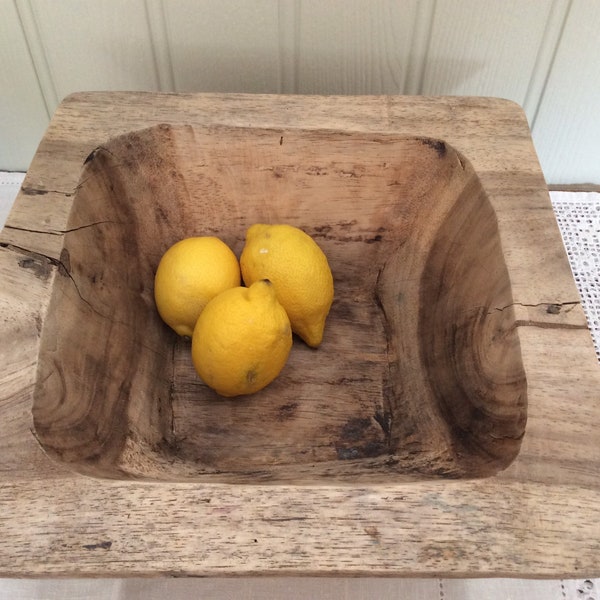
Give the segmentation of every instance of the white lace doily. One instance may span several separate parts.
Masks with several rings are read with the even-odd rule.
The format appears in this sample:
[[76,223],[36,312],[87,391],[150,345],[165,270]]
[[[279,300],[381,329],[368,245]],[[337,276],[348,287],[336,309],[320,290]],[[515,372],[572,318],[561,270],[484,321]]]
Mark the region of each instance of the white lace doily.
[[15,172],[0,172],[0,229],[2,229],[14,200],[19,190],[25,175],[25,173]]
[[600,361],[600,193],[551,192],[551,198],[553,206],[576,283],[580,293],[584,310],[588,320],[597,355]]

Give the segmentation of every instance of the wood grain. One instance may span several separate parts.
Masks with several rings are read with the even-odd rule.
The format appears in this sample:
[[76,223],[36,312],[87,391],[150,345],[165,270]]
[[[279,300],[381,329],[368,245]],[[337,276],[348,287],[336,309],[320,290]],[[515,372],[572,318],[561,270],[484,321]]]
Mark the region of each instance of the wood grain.
[[[339,97],[90,93],[68,97],[58,110],[33,163],[0,240],[3,287],[0,296],[1,355],[0,398],[2,408],[0,474],[2,502],[0,572],[4,575],[44,574],[185,575],[247,574],[576,576],[597,574],[600,447],[595,425],[600,415],[600,372],[523,113],[511,102],[477,98]],[[331,138],[333,158],[354,138],[366,148],[352,163],[380,169],[379,185],[386,181],[381,160],[370,161],[369,143],[385,154],[386,139],[400,171],[406,159],[429,169],[428,186],[407,174],[402,197],[419,199],[424,211],[406,209],[399,232],[417,232],[398,250],[416,250],[399,263],[419,273],[419,284],[406,290],[414,298],[433,300],[430,325],[419,311],[420,351],[408,350],[428,372],[427,382],[436,388],[437,425],[446,424],[447,446],[464,459],[462,474],[489,475],[513,460],[505,470],[478,480],[441,478],[400,468],[386,474],[375,458],[269,465],[271,475],[244,473],[243,483],[227,483],[227,473],[203,475],[191,464],[200,443],[190,441],[183,455],[147,452],[163,426],[170,432],[161,397],[173,379],[164,365],[176,365],[175,432],[200,420],[202,408],[189,406],[195,389],[185,380],[184,348],[175,344],[175,362],[165,348],[159,322],[135,316],[148,315],[149,289],[140,287],[140,273],[150,274],[156,247],[181,226],[177,211],[187,210],[190,224],[214,220],[218,205],[166,202],[171,218],[157,219],[147,193],[163,189],[179,198],[185,184],[202,180],[202,157],[226,156],[232,134],[239,142],[248,168],[261,161],[276,130],[267,166],[294,165],[288,158],[276,163],[277,152],[304,146],[318,155],[316,142]],[[308,200],[290,191],[318,177],[305,172],[277,177],[269,170],[255,174],[254,185],[271,180],[290,195],[281,216],[311,214],[313,230],[334,213],[324,204],[309,210]],[[72,410],[37,402],[39,432],[32,425],[34,390],[59,385],[61,368],[74,390],[94,392]],[[166,181],[162,171],[138,169],[125,144],[145,136],[148,161],[172,157],[184,176]],[[480,340],[476,373],[461,370],[468,362],[456,354],[450,370],[441,358],[452,339]],[[392,323],[396,309],[391,292],[399,273],[392,260],[379,280],[379,298]],[[53,420],[67,427],[80,422],[83,445],[45,454],[41,446],[70,439],[59,427],[42,429]],[[353,227],[394,226],[390,194],[371,199],[381,203],[381,220],[370,221],[360,212]],[[356,314],[345,326],[339,310],[339,328],[371,321],[374,344],[382,340],[365,298],[360,298]],[[514,401],[525,373],[528,405],[526,432],[517,455],[514,447],[524,412]],[[87,474],[112,476],[114,480],[79,475],[64,462],[96,447]],[[130,259],[124,279],[117,279],[110,250],[122,248]],[[341,178],[338,191],[361,198],[361,177]],[[417,137],[444,141],[446,153],[442,160],[435,144],[415,153]],[[458,390],[452,382],[493,389],[476,401],[470,386]],[[111,283],[124,304],[115,308],[101,281]],[[342,259],[339,227],[326,249]],[[384,232],[380,241],[365,245],[374,259],[386,244]],[[53,339],[61,361],[53,368],[48,359]],[[247,133],[265,134],[254,154]],[[333,466],[308,486],[313,468]],[[105,375],[98,361],[114,366],[115,378]],[[229,187],[214,188],[231,192],[237,184],[225,169]],[[406,355],[386,349],[404,368]],[[151,475],[155,482],[136,482],[125,478]],[[455,338],[446,327],[447,317],[458,325]],[[151,349],[141,346],[141,321]],[[343,350],[340,338],[332,334],[332,347]],[[116,348],[107,343],[111,331],[120,342]],[[367,286],[376,274],[375,268],[359,285]],[[225,236],[234,245],[241,242],[232,231]],[[428,208],[429,194],[442,200]],[[398,449],[406,441],[405,432],[398,435]],[[434,295],[434,278],[443,286]],[[200,132],[225,132],[203,138]],[[134,371],[126,359],[138,361]]]
[[[514,325],[510,285],[500,246],[496,219],[473,170],[452,148],[434,139],[270,130],[217,128],[206,130],[164,125],[115,138],[88,155],[72,207],[60,260],[64,270],[56,281],[40,352],[40,368],[33,409],[36,433],[45,449],[85,473],[114,476],[126,474],[153,479],[186,477],[218,474],[220,480],[264,480],[304,482],[310,465],[310,480],[344,478],[385,481],[397,474],[487,476],[507,466],[518,452],[526,417],[525,380]],[[303,228],[320,243],[334,272],[337,294],[329,319],[329,333],[318,354],[298,344],[283,374],[263,392],[245,400],[220,400],[197,377],[190,360],[189,343],[176,343],[154,308],[152,284],[159,258],[176,240],[195,235],[218,235],[240,255],[246,229],[255,222],[287,222]],[[90,353],[89,338],[99,342]]]
[[[526,417],[525,380],[515,333],[510,286],[500,247],[496,220],[474,171],[451,147],[432,139],[250,129],[217,128],[206,130],[163,125],[112,139],[87,156],[64,237],[59,270],[42,341],[33,412],[37,438],[48,452],[87,474],[165,479],[218,474],[219,480],[283,480],[298,483],[319,478],[384,481],[396,475],[487,476],[507,466],[517,455]],[[299,343],[281,378],[258,395],[242,400],[220,400],[199,380],[191,364],[189,343],[178,343],[156,315],[152,285],[159,258],[176,240],[193,235],[219,235],[240,255],[246,229],[254,222],[290,222],[309,232],[324,249],[334,272],[337,294],[329,319],[329,334],[317,355]],[[90,353],[88,339],[99,341]]]

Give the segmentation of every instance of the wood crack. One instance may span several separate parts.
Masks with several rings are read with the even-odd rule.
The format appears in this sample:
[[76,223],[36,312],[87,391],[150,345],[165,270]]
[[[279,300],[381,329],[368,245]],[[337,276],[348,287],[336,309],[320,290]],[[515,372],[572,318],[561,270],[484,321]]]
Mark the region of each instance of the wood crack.
[[60,264],[64,269],[64,266],[59,259],[45,255],[45,254],[33,251],[13,244],[7,243],[0,243],[0,247],[6,248],[6,249],[29,256],[38,260],[43,260],[47,261],[54,266],[58,268]]
[[42,230],[20,227],[7,224],[5,226],[6,229],[31,233],[47,234],[50,235],[58,236],[103,224],[119,224],[119,222],[110,220],[103,220],[71,228],[64,230]]
[[[543,306],[547,306],[546,312],[549,314],[557,314],[561,312],[563,307],[571,307],[563,312],[569,312],[582,302],[578,301],[568,301],[570,302],[554,303],[543,302],[535,304],[529,304],[517,302],[513,302],[503,307],[495,307],[494,310],[501,312],[513,306],[520,306],[526,308],[538,308]],[[493,314],[491,310],[487,315]]]
[[21,231],[29,233],[45,234],[50,235],[54,235],[56,236],[63,235],[64,232],[39,230],[14,226],[6,224],[5,229],[16,231]]
[[74,192],[70,192],[62,190],[46,189],[32,187],[26,186],[28,187],[22,186],[21,188],[21,192],[26,195],[45,195],[51,193],[62,195],[69,197],[73,196]]
[[[554,303],[543,302],[535,304],[530,304],[514,302],[503,307],[497,307],[492,311],[487,312],[488,317],[496,311],[501,312],[509,308],[516,306],[527,308],[535,308],[546,307],[545,312],[549,315],[565,314],[574,310],[576,306],[581,305],[581,301],[566,301],[568,302]],[[588,324],[566,323],[528,319],[515,319],[514,327],[529,326],[551,329],[579,329],[584,330],[588,329]]]
[[589,329],[587,325],[581,324],[555,323],[539,321],[527,320],[515,320],[515,326],[532,326],[541,328],[554,329],[574,329],[587,330]]
[[384,418],[380,421],[376,416],[375,420],[380,426],[385,436],[386,452],[392,455],[392,438],[394,419],[394,407],[391,398],[394,393],[394,376],[390,362],[390,355],[392,351],[390,336],[390,324],[386,309],[381,299],[380,291],[383,284],[382,279],[387,263],[387,260],[379,270],[376,277],[374,298],[376,303],[379,308],[379,313],[383,322],[383,327],[386,334],[386,346],[387,366],[382,384],[383,398],[383,412]]
[[13,244],[1,244],[2,247],[27,255],[39,261],[48,263],[57,269],[59,273],[69,278],[73,284],[79,297],[92,311],[104,319],[109,318],[96,310],[93,306],[81,293],[76,282],[67,267],[61,259],[48,256],[42,253],[33,251]]

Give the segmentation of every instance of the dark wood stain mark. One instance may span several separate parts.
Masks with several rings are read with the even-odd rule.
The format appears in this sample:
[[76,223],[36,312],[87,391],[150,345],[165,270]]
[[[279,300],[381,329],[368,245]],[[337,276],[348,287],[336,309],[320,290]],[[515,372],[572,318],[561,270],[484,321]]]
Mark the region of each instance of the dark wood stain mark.
[[281,518],[264,518],[263,521],[268,522],[284,522],[299,521],[303,521],[308,520],[308,517],[283,517]]
[[339,441],[335,444],[337,456],[339,460],[351,460],[376,457],[386,452],[386,444],[384,440],[377,439],[376,434],[372,429],[373,422],[371,418],[367,417],[356,417],[348,420],[342,427]]
[[49,193],[49,190],[46,190],[28,187],[22,187],[21,190],[23,194],[28,195],[44,195]]
[[428,138],[420,138],[421,143],[433,149],[437,152],[439,158],[443,158],[446,154],[447,150],[445,142],[439,140]]
[[49,261],[37,258],[29,257],[21,259],[18,263],[19,267],[26,269],[31,270],[36,277],[40,279],[45,281],[49,277],[51,270],[51,264]]
[[386,447],[384,443],[377,441],[370,441],[363,445],[358,445],[350,447],[336,447],[337,458],[340,460],[355,460],[365,458],[374,458],[386,452]]
[[346,231],[356,225],[358,220],[354,219],[350,221],[341,221],[337,223],[340,229]]
[[377,411],[374,416],[375,421],[379,424],[386,436],[389,436],[391,433],[392,420],[390,412],[382,412]]
[[298,407],[298,402],[292,402],[285,404],[281,405],[278,409],[278,413],[277,417],[278,421],[282,421],[287,420],[293,417]]
[[98,148],[95,148],[95,149],[91,151],[85,159],[83,164],[85,165],[86,164],[92,161],[95,157],[98,150]]
[[102,542],[91,544],[83,545],[83,548],[90,551],[93,550],[103,549],[104,550],[110,550],[112,546],[112,541],[102,541]]
[[381,535],[377,527],[373,526],[368,526],[363,528],[366,534],[370,536],[375,543],[379,543],[381,539]]
[[327,170],[324,168],[317,166],[312,166],[307,169],[306,169],[305,173],[308,175],[315,176],[320,176],[327,175]]
[[71,273],[71,269],[70,256],[69,250],[67,248],[63,248],[60,255],[59,264],[59,272],[64,275],[67,275]]
[[370,244],[380,242],[382,239],[382,237],[379,233],[372,238],[368,238],[364,240],[365,243]]
[[355,417],[357,418],[352,418],[347,421],[342,428],[341,435],[343,440],[348,441],[360,441],[371,425],[371,418],[365,418]]

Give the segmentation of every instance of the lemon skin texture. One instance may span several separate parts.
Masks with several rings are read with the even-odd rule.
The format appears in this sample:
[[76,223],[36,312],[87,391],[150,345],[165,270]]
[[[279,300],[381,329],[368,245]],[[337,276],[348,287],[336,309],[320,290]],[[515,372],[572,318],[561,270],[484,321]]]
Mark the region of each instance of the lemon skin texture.
[[224,291],[209,302],[198,318],[192,337],[192,361],[197,372],[204,382],[221,396],[230,397],[252,394],[264,388],[276,378],[286,364],[292,345],[292,331],[287,314],[277,299],[273,285],[268,281],[260,280],[248,287],[237,287]]
[[180,335],[191,337],[198,317],[208,302],[214,297],[226,289],[239,286],[241,282],[239,263],[233,251],[219,238],[211,236],[186,238],[176,243],[167,250],[161,259],[155,275],[154,286],[155,303],[161,318]]
[[247,231],[245,245],[240,258],[242,277],[247,286],[261,279],[269,279],[274,285],[279,301],[287,312],[294,332],[298,335],[310,346],[316,348],[322,343],[326,319],[334,297],[334,286],[333,277],[326,256],[314,240],[301,229],[285,224],[254,224]]

